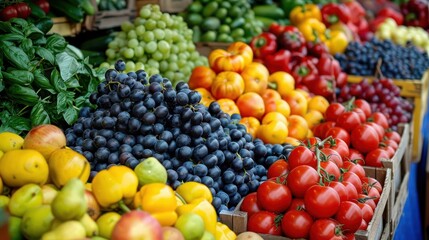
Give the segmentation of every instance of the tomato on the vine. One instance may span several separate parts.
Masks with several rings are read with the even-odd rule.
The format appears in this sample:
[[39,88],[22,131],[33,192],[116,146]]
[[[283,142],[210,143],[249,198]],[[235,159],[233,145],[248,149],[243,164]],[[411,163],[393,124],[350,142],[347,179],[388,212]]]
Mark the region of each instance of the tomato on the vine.
[[241,211],[247,212],[248,216],[249,217],[255,213],[261,211],[263,211],[262,210],[258,203],[257,198],[257,194],[256,192],[252,192],[244,197],[241,204],[240,208],[240,212]]
[[393,157],[395,153],[395,149],[391,146],[387,145],[382,145],[384,146],[379,146],[379,148],[385,150],[390,160]]
[[310,230],[311,227],[313,223],[313,219],[310,214],[303,210],[291,210],[286,212],[283,216],[282,221],[282,229],[285,236],[291,238],[295,239],[298,238],[307,238],[309,234]]
[[372,220],[374,212],[374,211],[371,206],[365,203],[357,201],[354,202],[361,208],[362,216],[362,218],[368,223]]
[[307,165],[300,165],[290,171],[287,177],[287,185],[292,193],[294,197],[302,198],[307,190],[307,189],[316,184],[317,184],[320,178],[317,171],[313,168]]
[[303,198],[293,198],[291,202],[290,206],[287,211],[294,210],[300,210],[305,209],[305,205],[304,200]]
[[376,131],[373,127],[370,126],[365,124],[361,124],[353,129],[351,133],[351,145],[357,150],[364,154],[378,148],[379,142],[380,142]]
[[340,198],[337,192],[333,188],[326,186],[316,185],[312,185],[306,192],[304,198],[306,209],[313,217],[318,218],[328,218],[334,215],[338,210],[340,203]]
[[317,219],[313,224],[310,229],[309,239],[316,240],[342,240],[342,234],[340,225],[337,221],[332,219],[325,218],[323,219]]
[[366,177],[362,179],[363,187],[363,191],[364,191],[368,192],[370,188],[375,188],[381,195],[383,189],[381,184],[377,179],[370,177]]
[[277,182],[273,180],[269,180],[260,184],[257,190],[257,198],[258,202],[263,209],[269,211],[279,213],[283,212],[289,208],[292,198],[292,194],[289,188],[284,184]]
[[337,164],[332,161],[326,160],[328,161],[322,161],[320,162],[321,172],[322,176],[328,177],[328,173],[330,177],[335,177],[332,179],[328,179],[331,180],[337,180],[340,178],[341,174],[340,168],[337,165]]
[[49,13],[50,9],[50,5],[48,1],[46,0],[38,0],[35,2],[46,14]]
[[380,148],[377,148],[373,150],[367,153],[367,154],[365,157],[365,162],[367,166],[378,167],[383,167],[382,160],[388,160],[390,159],[387,152],[384,150]]
[[399,145],[396,141],[389,139],[385,140],[384,141],[383,139],[382,144],[392,147],[395,151],[398,149]]
[[391,130],[387,130],[389,131],[385,131],[385,138],[387,138],[387,139],[395,141],[398,145],[401,139],[401,137],[399,133],[395,131]]
[[343,161],[342,158],[339,153],[335,150],[331,148],[327,148],[325,147],[320,150],[322,153],[322,159],[324,160],[328,160],[334,162],[340,169],[343,165]]
[[369,197],[373,199],[376,204],[378,204],[380,197],[381,196],[377,189],[374,188],[370,188],[369,191],[366,192],[366,193],[368,196]]
[[[373,199],[367,195],[362,193],[360,193],[359,195],[358,193],[358,198],[356,199],[358,202],[362,202],[368,204],[375,212],[376,205],[377,205],[375,201],[373,200],[375,199]],[[353,201],[355,201],[354,199]]]
[[0,12],[0,16],[1,20],[6,21],[10,20],[8,19],[16,18],[18,17],[18,13],[16,8],[13,6],[11,5],[6,7]]
[[343,162],[343,166],[342,168],[347,170],[348,172],[352,172],[356,174],[362,180],[365,176],[365,171],[362,165],[355,163],[351,161],[345,161]]
[[341,182],[335,181],[331,181],[329,182],[325,182],[325,185],[330,187],[334,189],[338,193],[341,202],[344,201],[348,200],[348,194],[345,186]]
[[374,122],[365,122],[365,124],[372,126],[376,131],[378,135],[379,139],[379,141],[382,141],[383,139],[383,137],[385,133],[385,129],[383,129],[383,127],[378,124]]
[[356,173],[349,171],[344,173],[343,174],[343,182],[348,182],[352,183],[355,187],[358,193],[362,192],[362,182],[360,178]]
[[358,193],[359,195],[358,191],[357,191],[355,186],[350,182],[347,182],[345,181],[341,183],[343,183],[343,184],[346,188],[348,199],[349,200],[353,200],[358,198]]
[[321,123],[315,126],[313,130],[314,137],[315,136],[321,138],[325,138],[326,134],[327,131],[333,127],[337,126],[336,125],[336,122],[332,121],[327,121],[322,123]]
[[282,229],[280,225],[281,215],[278,215],[274,213],[267,211],[261,211],[252,215],[248,220],[248,231],[251,231],[257,233],[274,235],[281,236],[282,234]]
[[339,138],[334,138],[326,142],[325,143],[324,147],[326,148],[330,148],[336,151],[341,156],[342,160],[346,160],[349,155],[350,150],[349,149],[348,143],[347,143],[343,140]]
[[350,148],[349,151],[349,156],[345,159],[347,159],[352,162],[356,163],[360,165],[365,165],[364,159],[364,155],[357,150],[352,148]]
[[354,105],[358,108],[362,110],[365,114],[366,118],[369,118],[372,113],[370,104],[365,100],[363,99],[357,99],[354,101]]
[[24,2],[19,2],[21,3],[15,3],[17,4],[13,5],[17,11],[18,15],[18,17],[25,19],[29,17],[31,13],[31,9],[28,4]]
[[361,224],[363,218],[362,213],[362,211],[358,205],[351,201],[344,201],[340,203],[340,205],[339,209],[335,216],[335,218],[341,225],[342,223],[342,230],[346,233],[351,233],[356,232],[359,228]]
[[325,138],[326,138],[330,136],[333,138],[341,139],[342,140],[348,145],[350,144],[350,133],[348,132],[344,129],[340,127],[332,127],[334,128],[330,128],[326,133]]
[[267,177],[268,179],[282,176],[286,176],[286,175],[289,171],[288,166],[288,162],[283,159],[280,159],[276,161],[268,168],[267,173]]
[[361,122],[362,123],[366,122],[367,117],[366,116],[362,109],[358,108],[354,108],[352,111],[358,114],[359,117]]
[[351,132],[362,123],[362,122],[357,112],[350,111],[348,112],[344,112],[338,116],[337,120],[336,121],[337,124],[335,125],[344,128],[346,131]]
[[296,167],[300,165],[308,165],[314,168],[315,170],[317,167],[317,160],[315,154],[311,150],[304,146],[297,146],[291,151],[289,156],[288,159],[289,169],[290,171],[294,169]]
[[325,115],[326,122],[327,121],[333,121],[335,122],[339,116],[341,114],[345,111],[345,107],[340,103],[331,103],[326,110]]
[[388,129],[389,127],[388,121],[386,117],[383,113],[379,112],[373,112],[369,118],[368,117],[368,121],[374,122],[378,124],[384,128],[384,129]]

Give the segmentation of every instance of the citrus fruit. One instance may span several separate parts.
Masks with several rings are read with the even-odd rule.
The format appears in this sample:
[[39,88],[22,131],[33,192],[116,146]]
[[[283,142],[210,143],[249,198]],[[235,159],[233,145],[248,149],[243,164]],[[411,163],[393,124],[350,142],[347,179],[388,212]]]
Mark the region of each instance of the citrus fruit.
[[23,146],[24,140],[22,137],[17,134],[10,132],[3,132],[1,133],[0,134],[0,151],[5,152],[12,150],[22,149],[20,148]]
[[90,167],[89,163],[85,157],[81,154],[71,149],[62,148],[54,151],[49,158],[48,161],[50,178],[55,185],[60,188],[66,184],[68,180],[78,177],[83,183],[86,183],[89,177],[90,171]]

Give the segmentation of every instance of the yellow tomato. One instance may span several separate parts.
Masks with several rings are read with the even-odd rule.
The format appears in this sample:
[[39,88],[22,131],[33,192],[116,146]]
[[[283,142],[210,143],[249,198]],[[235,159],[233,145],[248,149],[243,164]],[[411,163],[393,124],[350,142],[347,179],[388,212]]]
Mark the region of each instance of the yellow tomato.
[[211,102],[215,101],[214,97],[211,95],[210,91],[204,88],[196,88],[195,90],[199,92],[201,94],[202,98],[200,102],[201,103],[205,106],[208,107],[210,106]]
[[279,93],[282,97],[286,96],[290,93],[295,89],[295,81],[293,77],[293,76],[286,72],[282,71],[278,71],[271,74],[268,79],[268,87],[275,90],[279,92]]
[[306,137],[308,133],[309,128],[306,120],[302,116],[298,115],[292,115],[288,117],[288,129],[289,135],[287,136],[293,137],[297,139],[302,141],[302,140],[306,139]]
[[230,99],[227,98],[217,99],[218,104],[219,104],[222,111],[231,115],[235,113],[240,114],[239,108],[238,107],[234,101]]
[[324,119],[324,118],[323,114],[319,111],[315,110],[310,110],[304,115],[304,119],[306,120],[309,129],[313,129],[316,125],[320,124]]
[[261,139],[264,143],[279,144],[280,144],[284,143],[286,138],[288,135],[288,128],[285,123],[279,120],[275,121],[273,121],[267,124],[262,124],[258,129],[256,136]]
[[282,113],[274,111],[275,112],[270,112],[266,114],[265,115],[262,120],[262,124],[267,124],[273,121],[280,121],[287,125],[287,119]]
[[246,128],[248,133],[252,135],[253,139],[254,138],[256,137],[256,133],[261,124],[259,120],[257,118],[253,117],[244,117],[240,119],[239,123],[243,124]]
[[289,104],[290,108],[290,114],[293,115],[297,115],[304,116],[307,111],[308,105],[306,96],[301,92],[297,90],[293,90],[290,94],[282,98]]
[[308,111],[312,110],[316,110],[324,114],[329,105],[329,101],[325,98],[323,96],[317,95],[315,96],[313,96],[308,102]]

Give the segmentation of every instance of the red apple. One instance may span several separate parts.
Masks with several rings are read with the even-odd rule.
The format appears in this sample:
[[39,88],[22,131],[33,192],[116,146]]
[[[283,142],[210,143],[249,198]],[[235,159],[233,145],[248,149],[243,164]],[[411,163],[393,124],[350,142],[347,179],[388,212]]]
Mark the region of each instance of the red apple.
[[96,200],[93,194],[90,190],[86,189],[85,192],[85,196],[87,203],[88,209],[87,207],[87,212],[90,217],[94,220],[97,220],[98,218],[101,214],[100,206]]
[[138,210],[133,210],[123,215],[120,219],[116,224],[113,230],[111,239],[114,240],[140,239],[151,240],[163,240],[163,234],[162,227],[158,221],[148,213],[144,211]]
[[185,240],[184,236],[183,235],[177,228],[169,226],[164,226],[163,228],[162,226],[163,235],[163,239],[166,240]]
[[66,147],[66,137],[63,131],[58,127],[54,125],[50,124],[45,124],[41,125],[35,127],[31,129],[25,137],[23,147],[25,149],[33,149],[38,151],[44,156],[47,161],[54,150]]

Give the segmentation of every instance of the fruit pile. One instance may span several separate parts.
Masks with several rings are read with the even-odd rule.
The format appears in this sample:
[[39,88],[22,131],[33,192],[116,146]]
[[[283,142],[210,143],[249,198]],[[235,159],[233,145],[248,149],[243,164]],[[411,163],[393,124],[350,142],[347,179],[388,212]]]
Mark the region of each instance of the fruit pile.
[[339,156],[347,154],[349,150],[346,144],[334,145],[329,144],[332,139],[328,138],[322,141],[313,137],[306,146],[299,146],[293,149],[286,163],[283,159],[276,162],[269,168],[269,180],[261,184],[255,193],[251,193],[244,198],[240,206],[240,210],[248,213],[248,230],[264,234],[283,236],[294,239],[302,238],[317,239],[354,238],[354,233],[358,230],[366,230],[369,223],[373,217],[374,212],[383,190],[381,183],[376,179],[366,176],[364,168],[360,165]]
[[201,95],[196,91],[190,90],[187,83],[181,82],[174,88],[169,80],[157,74],[150,77],[142,70],[126,74],[122,72],[125,68],[125,62],[120,60],[115,65],[116,69],[111,69],[106,72],[106,80],[98,86],[98,91],[91,95],[90,101],[98,106],[94,111],[85,107],[76,123],[65,131],[68,145],[85,156],[91,164],[91,178],[101,171],[113,165],[125,165],[133,169],[145,158],[152,156],[159,160],[168,171],[168,183],[175,189],[184,182],[194,181],[203,183],[209,187],[214,197],[212,203],[218,211],[234,208],[245,194],[255,191],[261,181],[266,180],[266,168],[281,156],[287,157],[293,146],[286,144],[265,145],[262,141],[253,139],[244,126],[239,123],[240,115],[231,116],[223,112],[217,102],[213,102],[208,108],[200,103]]
[[[41,125],[34,128],[23,138],[16,134],[9,132],[0,132],[0,208],[8,211],[8,232],[11,237],[16,238],[52,240],[57,239],[79,239],[97,237],[103,239],[161,239],[165,238],[190,239],[235,239],[235,234],[225,225],[217,221],[216,211],[212,204],[213,197],[208,187],[200,183],[190,181],[182,184],[174,191],[167,183],[167,170],[154,158],[147,158],[133,170],[129,167],[117,165],[101,171],[94,177],[92,183],[87,183],[90,172],[90,166],[84,156],[66,146],[66,137],[60,128],[53,125]],[[140,229],[132,232],[131,229]]]
[[399,144],[401,138],[398,132],[392,130],[385,115],[380,112],[373,112],[369,103],[362,99],[352,99],[342,104],[338,103],[331,103],[327,109],[324,116],[325,121],[313,128],[314,136],[322,139],[330,137],[336,139],[340,139],[350,148],[349,153],[344,155],[340,154],[341,158],[353,161],[357,161],[363,165],[375,167],[383,167],[382,160],[387,160],[392,158]]
[[382,41],[375,38],[373,38],[364,43],[350,42],[344,54],[336,54],[335,57],[340,63],[342,69],[349,74],[363,76],[372,76],[380,71],[385,77],[396,79],[421,79],[424,73],[429,66],[429,60],[428,53],[411,44],[404,46],[398,45],[389,40]]
[[101,67],[113,68],[113,65],[117,59],[126,59],[126,71],[135,71],[143,69],[150,75],[158,73],[170,79],[173,84],[188,78],[193,68],[200,65],[207,65],[207,59],[198,53],[192,40],[192,30],[188,28],[186,24],[180,16],[172,15],[160,11],[159,5],[153,4],[147,4],[140,9],[139,16],[135,19],[133,23],[127,21],[121,24],[121,32],[118,32],[114,40],[110,42],[106,51],[107,63],[101,64]]
[[227,1],[211,1],[197,0],[192,2],[182,14],[185,21],[193,31],[193,38],[194,42],[231,42],[238,41],[249,42],[252,36],[254,36],[262,32],[262,26],[261,22],[257,21],[249,3],[245,0],[238,0],[233,2]]
[[394,84],[393,79],[384,78],[376,79],[371,82],[366,78],[364,78],[358,83],[349,83],[341,88],[338,95],[337,101],[341,103],[345,102],[352,98],[360,98],[365,100],[370,104],[372,112],[380,112],[384,114],[390,127],[391,128],[396,131],[399,124],[403,123],[407,123],[411,121],[413,109],[413,104],[408,100],[400,96],[400,88]]

